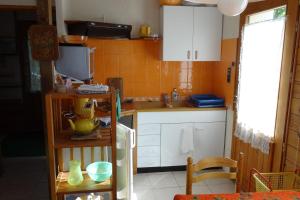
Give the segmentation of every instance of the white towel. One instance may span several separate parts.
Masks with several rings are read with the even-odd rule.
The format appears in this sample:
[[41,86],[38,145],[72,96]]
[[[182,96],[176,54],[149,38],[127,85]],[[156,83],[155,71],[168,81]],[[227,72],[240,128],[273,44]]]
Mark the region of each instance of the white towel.
[[194,133],[192,125],[187,127],[181,129],[181,151],[183,154],[192,153],[194,150]]

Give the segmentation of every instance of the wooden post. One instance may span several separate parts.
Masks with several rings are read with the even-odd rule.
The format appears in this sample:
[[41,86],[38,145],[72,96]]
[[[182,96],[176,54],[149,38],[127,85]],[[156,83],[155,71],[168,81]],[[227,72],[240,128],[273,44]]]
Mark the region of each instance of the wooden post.
[[41,24],[52,25],[52,1],[50,0],[37,0],[37,12],[38,22]]
[[[40,66],[42,95],[43,94],[53,89],[54,86],[53,71],[54,68],[53,61],[48,62],[42,61],[40,61]],[[50,0],[37,0],[37,9],[38,23],[41,24],[48,25],[52,25],[52,1]]]
[[116,152],[116,127],[117,123],[116,114],[116,93],[114,88],[112,88],[111,91],[111,129],[112,143],[111,148],[112,168],[112,183],[113,191],[112,189],[113,198],[111,199],[116,200],[117,200],[117,171]]
[[[47,156],[49,165],[50,166],[49,171],[49,190],[51,200],[56,200],[57,198],[55,188],[56,190],[55,183],[56,177],[55,173],[55,169],[54,150],[49,151],[49,149],[53,149],[53,133],[47,133],[48,127],[50,131],[53,131],[52,127],[53,125],[51,119],[52,119],[51,112],[49,117],[45,112],[53,109],[45,109],[45,106],[51,106],[50,98],[46,99],[45,98],[46,93],[54,88],[53,69],[54,68],[53,61],[40,61],[41,86],[42,100],[42,108],[44,111],[44,127],[45,143],[49,148],[46,147]],[[37,9],[38,23],[45,25],[52,25],[52,0],[37,0]]]
[[50,194],[51,200],[56,200],[56,186],[55,188],[56,182],[56,177],[55,170],[56,172],[55,160],[54,141],[54,131],[53,122],[52,101],[51,96],[47,95],[49,96],[45,96],[45,102],[44,102],[46,109],[46,115],[48,115],[46,119],[43,121],[46,121],[46,130],[50,131],[49,132],[47,135],[47,142],[48,148],[47,154],[48,158],[49,174],[48,180],[50,189]]
[[193,167],[193,159],[190,157],[188,157],[187,162],[186,183],[186,194],[192,194],[192,183]]

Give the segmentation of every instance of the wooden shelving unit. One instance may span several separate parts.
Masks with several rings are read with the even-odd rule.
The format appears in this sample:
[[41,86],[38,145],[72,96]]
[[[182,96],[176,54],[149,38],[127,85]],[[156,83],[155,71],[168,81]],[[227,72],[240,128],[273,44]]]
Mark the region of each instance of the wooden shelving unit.
[[56,190],[58,194],[68,194],[72,193],[89,192],[98,192],[102,191],[103,192],[112,190],[112,186],[111,181],[110,179],[100,183],[95,182],[89,178],[87,172],[83,171],[84,180],[82,184],[78,186],[72,186],[67,183],[68,173],[69,172],[60,172],[57,177],[57,186]]
[[[113,200],[116,200],[116,184],[116,138],[116,99],[115,90],[112,88],[110,92],[102,94],[81,95],[74,92],[64,93],[59,93],[51,92],[46,95],[46,101],[45,101],[47,116],[48,153],[50,174],[51,200],[63,200],[65,194],[80,193],[103,192],[110,192]],[[85,98],[96,99],[102,102],[109,102],[111,109],[104,114],[111,116],[111,126],[107,128],[100,128],[100,138],[93,140],[71,140],[71,136],[75,133],[71,130],[67,121],[63,116],[64,112],[72,110],[76,98]],[[99,182],[92,181],[85,170],[84,166],[90,163],[84,163],[84,147],[89,147],[92,149],[98,147],[111,147],[111,160],[113,167],[112,177],[104,182],[99,183]],[[72,186],[67,183],[68,175],[68,171],[64,170],[63,167],[65,159],[74,159],[74,148],[80,148],[80,156],[82,164],[81,166],[84,178],[84,181],[78,186]],[[63,149],[70,149],[70,154],[67,158],[63,156]],[[93,162],[95,158],[90,158],[91,162]],[[95,152],[91,150],[91,155]]]

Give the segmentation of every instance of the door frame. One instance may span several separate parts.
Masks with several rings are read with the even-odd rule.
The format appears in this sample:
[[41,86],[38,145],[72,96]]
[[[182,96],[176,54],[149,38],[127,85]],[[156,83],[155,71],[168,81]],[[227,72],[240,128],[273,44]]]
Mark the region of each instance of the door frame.
[[300,2],[299,0],[298,14],[297,19],[298,19],[297,23],[298,29],[296,33],[294,46],[293,59],[293,63],[291,71],[289,97],[289,101],[288,110],[286,116],[287,122],[286,122],[284,139],[283,142],[283,152],[281,164],[281,170],[284,171],[286,166],[287,152],[287,148],[289,133],[289,129],[291,124],[292,106],[292,102],[294,93],[295,81],[296,73],[298,62],[298,58],[300,43],[300,34],[299,30],[300,24]]
[[[272,167],[272,171],[280,171],[282,167],[283,149],[284,140],[285,134],[285,130],[287,119],[287,115],[289,103],[290,80],[293,63],[294,44],[296,37],[296,29],[298,17],[299,1],[291,0],[267,0],[259,2],[250,3],[245,11],[241,14],[240,19],[239,37],[238,41],[237,56],[237,71],[235,79],[236,80],[235,91],[235,97],[233,109],[234,109],[234,126],[237,122],[237,100],[239,80],[240,53],[241,45],[241,38],[243,27],[246,23],[248,16],[252,14],[261,12],[270,9],[282,6],[287,5],[287,18],[285,30],[285,34],[283,48],[283,52],[281,73],[279,89],[278,102],[276,117],[275,135],[274,140],[275,145],[273,161]],[[235,147],[232,148],[234,151]]]

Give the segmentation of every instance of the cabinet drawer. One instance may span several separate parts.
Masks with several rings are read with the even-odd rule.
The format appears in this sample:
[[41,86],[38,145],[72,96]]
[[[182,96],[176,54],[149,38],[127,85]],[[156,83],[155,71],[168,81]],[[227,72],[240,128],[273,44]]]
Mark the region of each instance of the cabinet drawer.
[[138,145],[136,146],[160,146],[160,135],[144,135],[146,136],[141,135],[143,136],[138,136],[138,142],[137,140]]
[[138,112],[138,122],[139,126],[143,124],[154,124],[173,123],[195,123],[200,122],[204,123],[219,122],[225,122],[226,120],[226,110],[214,110],[210,111],[184,111],[162,112]]
[[138,135],[159,135],[160,133],[160,124],[141,124],[143,125],[138,125]]
[[147,146],[145,147],[138,147],[138,157],[160,157],[160,146]]
[[137,163],[138,161],[137,166],[138,168],[149,167],[160,167],[160,157],[138,157]]

